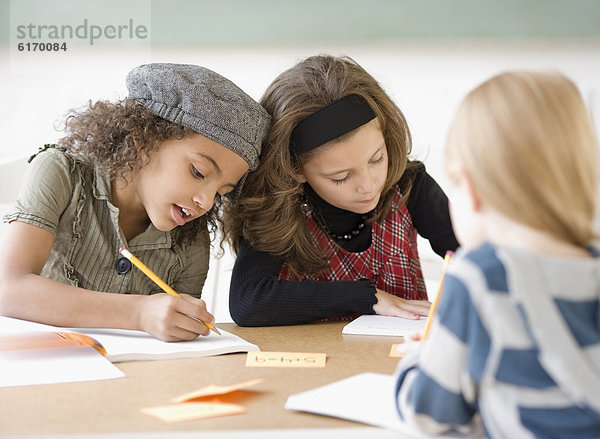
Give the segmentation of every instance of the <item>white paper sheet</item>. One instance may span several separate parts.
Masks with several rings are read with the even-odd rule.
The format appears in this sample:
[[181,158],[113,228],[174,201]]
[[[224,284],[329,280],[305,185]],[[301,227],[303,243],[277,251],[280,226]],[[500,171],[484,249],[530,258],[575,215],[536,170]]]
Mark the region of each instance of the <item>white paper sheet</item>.
[[[123,373],[108,360],[91,347],[82,347],[80,348],[60,348],[18,351],[0,351],[0,387],[60,383],[109,379],[124,377]],[[34,333],[54,331],[52,327],[35,323],[2,317],[0,317],[0,331],[2,335]]]
[[341,418],[387,428],[399,430],[406,430],[405,426],[401,423],[395,411],[394,398],[394,383],[392,375],[369,373],[363,373],[311,390],[290,396],[285,405],[285,409],[304,411]]
[[[290,396],[285,405],[286,409],[302,411],[340,418],[403,432],[402,438],[430,438],[430,437],[414,431],[401,422],[396,412],[394,391],[395,387],[394,376],[374,373],[362,373],[339,381],[301,393]],[[442,438],[465,438],[465,436],[452,436],[446,435]]]
[[79,348],[53,349],[22,351],[0,352],[0,387],[32,385],[101,380],[124,377],[124,373],[91,347],[83,347]]
[[418,320],[411,320],[398,317],[394,317],[375,315],[362,315],[345,326],[342,331],[343,334],[364,335],[399,336],[405,336],[421,328],[424,328],[427,322],[427,318],[422,317]]

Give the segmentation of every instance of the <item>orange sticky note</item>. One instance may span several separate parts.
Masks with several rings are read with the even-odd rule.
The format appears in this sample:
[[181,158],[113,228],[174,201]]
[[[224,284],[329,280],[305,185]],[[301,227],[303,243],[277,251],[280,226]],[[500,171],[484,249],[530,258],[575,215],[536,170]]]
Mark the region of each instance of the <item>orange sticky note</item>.
[[140,410],[144,413],[155,417],[165,422],[174,422],[213,417],[241,414],[245,412],[245,408],[236,404],[223,403],[216,400],[212,402],[190,403],[169,405],[146,408]]
[[262,378],[253,380],[227,386],[211,385],[197,390],[192,392],[187,393],[178,397],[174,398],[173,401],[179,403],[203,397],[217,395],[221,395],[248,388],[262,382]]
[[89,346],[94,348],[103,355],[106,355],[106,351],[102,345],[96,340],[86,335],[82,334],[67,332],[31,332],[33,333],[20,334],[0,335],[0,351],[29,350],[34,350],[56,348],[78,348],[84,346]]
[[320,368],[325,367],[326,361],[326,353],[307,353],[285,352],[261,352],[253,351],[247,353],[246,367],[281,367],[304,368]]
[[390,357],[403,357],[403,354],[402,354],[398,352],[398,347],[401,345],[399,344],[393,344],[390,351],[389,356]]

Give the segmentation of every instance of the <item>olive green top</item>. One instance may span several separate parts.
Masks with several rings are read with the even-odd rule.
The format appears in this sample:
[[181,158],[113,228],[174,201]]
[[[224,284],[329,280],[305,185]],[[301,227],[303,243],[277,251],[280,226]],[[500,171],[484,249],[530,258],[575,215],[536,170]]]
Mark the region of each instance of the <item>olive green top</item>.
[[117,271],[116,263],[121,257],[119,247],[127,248],[163,280],[178,292],[200,297],[208,270],[210,245],[208,230],[204,227],[193,241],[182,243],[180,226],[168,232],[158,231],[152,224],[142,233],[127,242],[118,223],[119,209],[111,203],[111,185],[108,178],[100,174],[94,166],[80,157],[57,148],[46,148],[36,155],[29,165],[13,210],[3,217],[4,222],[21,221],[47,230],[55,235],[53,247],[41,275],[63,283],[92,290],[129,294],[150,294],[163,291],[135,267],[122,274]]

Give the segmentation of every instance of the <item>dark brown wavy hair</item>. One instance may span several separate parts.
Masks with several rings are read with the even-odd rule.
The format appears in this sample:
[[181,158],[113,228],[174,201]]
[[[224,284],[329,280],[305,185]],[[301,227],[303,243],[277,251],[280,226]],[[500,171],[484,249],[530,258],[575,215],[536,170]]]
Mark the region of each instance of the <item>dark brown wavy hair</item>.
[[396,184],[400,186],[403,195],[402,206],[407,201],[418,162],[408,162],[408,156],[411,151],[411,135],[403,114],[374,78],[351,58],[322,55],[307,58],[278,76],[266,90],[260,102],[272,116],[273,124],[263,145],[260,167],[248,176],[234,210],[226,208],[224,223],[226,237],[237,253],[243,239],[257,249],[283,258],[291,271],[298,275],[319,273],[330,266],[323,249],[317,247],[299,207],[303,198],[303,185],[297,182],[293,176],[300,172],[308,154],[314,154],[318,149],[297,156],[290,153],[290,137],[293,129],[303,120],[321,108],[350,94],[362,95],[376,113],[388,150],[388,173],[380,202],[372,219],[377,222],[387,216],[391,208]]
[[[58,141],[59,146],[80,156],[94,165],[98,170],[109,178],[111,182],[121,178],[125,179],[130,174],[148,164],[152,153],[158,150],[162,142],[171,139],[181,139],[196,132],[191,129],[154,115],[147,107],[128,99],[115,102],[104,101],[90,102],[81,109],[71,111],[67,116],[64,126],[65,136]],[[220,224],[218,213],[221,203],[217,201],[211,210],[198,219],[181,227],[181,239],[187,242],[192,241],[200,231],[208,226],[213,236]]]

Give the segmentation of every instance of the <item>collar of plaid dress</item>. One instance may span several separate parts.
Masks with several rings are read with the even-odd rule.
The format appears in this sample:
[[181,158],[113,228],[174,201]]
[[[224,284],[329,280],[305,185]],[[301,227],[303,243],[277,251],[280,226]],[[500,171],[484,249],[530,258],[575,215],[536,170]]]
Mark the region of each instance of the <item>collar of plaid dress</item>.
[[292,153],[299,154],[306,152],[326,143],[363,125],[375,118],[376,114],[363,97],[355,94],[351,94],[332,103],[320,109],[307,118],[301,121],[293,130],[291,136],[290,148]]

